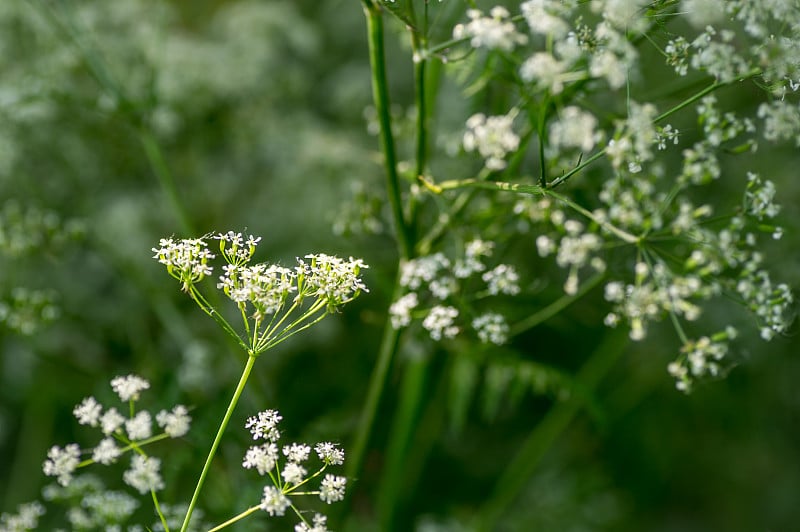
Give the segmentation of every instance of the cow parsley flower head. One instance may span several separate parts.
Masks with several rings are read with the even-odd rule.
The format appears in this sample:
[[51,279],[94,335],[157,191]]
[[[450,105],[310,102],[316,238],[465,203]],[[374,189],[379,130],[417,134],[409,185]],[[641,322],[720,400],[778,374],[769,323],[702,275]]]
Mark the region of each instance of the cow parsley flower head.
[[459,333],[459,327],[454,324],[455,319],[459,313],[457,309],[451,306],[446,306],[438,305],[433,307],[423,321],[422,326],[429,331],[431,338],[438,341],[443,337],[448,338],[453,338]]
[[185,406],[181,405],[176,405],[171,412],[162,409],[156,416],[156,422],[164,431],[168,435],[172,438],[177,438],[183,436],[188,432],[191,419]]
[[347,478],[340,476],[336,476],[328,473],[322,481],[319,497],[324,502],[328,504],[343,500],[346,486]]
[[274,443],[270,442],[259,446],[251,446],[247,451],[244,459],[242,465],[245,469],[250,469],[255,468],[260,475],[265,475],[275,467],[278,459],[278,446]]
[[308,262],[298,258],[297,274],[298,294],[297,298],[308,296],[314,296],[325,299],[330,310],[334,310],[357,297],[362,291],[369,292],[360,275],[362,269],[369,268],[362,260],[351,257],[347,260],[321,253],[319,254],[309,254],[304,257]]
[[254,416],[248,418],[244,428],[249,428],[254,440],[262,438],[275,443],[280,437],[280,433],[277,427],[278,423],[284,418],[275,410],[265,410]]
[[78,420],[79,424],[93,426],[93,427],[98,426],[102,412],[102,406],[98,403],[94,397],[86,397],[73,411],[73,413]]
[[133,375],[126,376],[115,377],[111,382],[112,389],[115,391],[123,402],[132,401],[138,401],[140,394],[140,392],[149,388],[150,386],[149,382],[139,376]]
[[482,113],[472,115],[466,122],[467,130],[464,134],[463,141],[464,148],[467,152],[478,151],[485,160],[486,168],[492,170],[503,170],[507,165],[504,159],[506,155],[517,150],[521,139],[513,130],[514,112],[506,115],[492,116],[488,117]]
[[291,503],[290,499],[279,489],[273,486],[265,486],[263,490],[263,496],[261,502],[261,509],[265,511],[272,516],[282,516]]
[[157,491],[164,488],[164,484],[160,474],[160,460],[154,457],[150,457],[134,454],[131,461],[131,467],[123,475],[123,481],[130,486],[137,490],[140,494],[144,494],[150,491]]
[[67,445],[63,448],[56,446],[51,447],[48,452],[47,459],[43,465],[44,474],[48,476],[56,476],[59,484],[63,486],[67,486],[73,478],[72,476],[80,461],[80,449],[78,445],[73,443]]
[[164,238],[159,241],[159,246],[151,249],[155,253],[153,257],[166,266],[169,274],[181,282],[183,290],[187,290],[191,285],[196,283],[212,273],[212,267],[207,263],[215,257],[207,248],[207,244],[203,238],[175,240],[171,238]]
[[512,51],[515,46],[527,43],[527,37],[523,34],[519,33],[510,18],[510,14],[507,9],[501,6],[496,6],[490,10],[490,16],[485,16],[480,10],[474,9],[467,10],[467,15],[470,20],[467,24],[458,24],[453,31],[453,38],[458,39],[470,38],[470,43],[473,48],[483,48],[494,50]]
[[337,446],[337,444],[327,442],[317,443],[315,447],[315,451],[320,459],[327,465],[341,465],[344,463],[345,455],[344,451]]

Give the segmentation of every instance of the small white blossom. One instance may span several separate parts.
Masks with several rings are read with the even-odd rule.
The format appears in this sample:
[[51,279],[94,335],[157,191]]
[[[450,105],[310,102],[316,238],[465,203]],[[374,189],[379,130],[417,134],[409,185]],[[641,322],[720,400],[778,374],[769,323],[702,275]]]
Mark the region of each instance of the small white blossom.
[[156,423],[172,438],[177,438],[183,436],[188,432],[191,419],[185,406],[181,405],[176,405],[171,412],[162,409],[156,416]]
[[513,115],[488,116],[478,113],[470,117],[466,122],[467,130],[464,135],[463,140],[464,149],[468,152],[478,151],[485,160],[486,167],[491,170],[501,170],[507,166],[504,159],[508,153],[516,151],[519,146],[520,138],[513,130]]
[[282,470],[281,474],[287,484],[291,484],[298,485],[303,481],[307,472],[305,468],[294,462],[288,462]]
[[418,306],[419,303],[417,294],[415,292],[411,292],[401,297],[390,306],[389,311],[392,327],[396,329],[399,329],[408,325],[411,321],[411,311]]
[[111,384],[112,388],[118,395],[123,402],[130,401],[138,401],[140,394],[140,392],[149,388],[150,386],[149,382],[139,376],[133,375],[126,376],[119,376],[112,379]]
[[126,419],[113,407],[105,411],[100,419],[101,429],[104,435],[108,436],[116,431],[125,423]]
[[482,278],[487,284],[488,291],[492,295],[502,294],[513,295],[518,294],[520,290],[518,282],[519,277],[514,267],[510,265],[500,264],[493,269],[483,274]]
[[182,282],[182,289],[187,290],[189,286],[201,280],[212,273],[212,269],[207,262],[215,257],[207,248],[207,244],[202,238],[196,239],[185,239],[176,241],[171,238],[160,239],[159,248],[151,248],[155,254],[153,257],[166,266],[170,275]]
[[263,495],[260,506],[262,510],[266,511],[270,516],[282,516],[291,504],[290,499],[274,486],[265,486],[263,490]]
[[344,451],[338,448],[337,444],[326,442],[315,444],[315,451],[320,459],[327,465],[342,465],[344,461],[345,457]]
[[123,479],[125,483],[137,490],[140,494],[144,494],[150,491],[157,491],[163,489],[164,485],[160,473],[160,459],[153,457],[148,457],[137,454],[134,454],[131,461],[131,467],[123,475]]
[[550,125],[549,139],[554,147],[578,148],[585,152],[590,151],[601,138],[596,130],[597,120],[593,115],[574,106],[568,106],[562,110],[558,119]]
[[21,532],[29,530],[36,530],[39,526],[39,518],[46,513],[42,504],[37,501],[29,503],[18,505],[16,514],[3,513],[0,517],[0,530],[4,532]]
[[121,451],[112,437],[103,438],[93,452],[92,459],[96,462],[105,465],[109,465],[114,462],[121,455]]
[[278,451],[278,446],[274,443],[266,443],[259,446],[251,446],[247,451],[244,459],[242,465],[245,469],[255,468],[260,475],[264,475],[275,467],[279,456]]
[[565,2],[549,0],[529,0],[520,5],[521,11],[532,32],[541,35],[551,37],[556,40],[563,38],[569,32],[569,25],[561,18],[570,15],[570,10]]
[[419,288],[423,282],[430,283],[436,276],[440,270],[449,268],[451,262],[441,253],[437,253],[432,255],[420,257],[401,263],[400,270],[401,277],[400,282],[401,286],[415,290]]
[[458,24],[453,31],[453,38],[458,39],[469,38],[472,48],[483,48],[510,51],[517,45],[527,43],[527,37],[517,31],[515,25],[510,20],[510,14],[503,6],[495,6],[490,12],[490,17],[485,17],[481,11],[474,9],[467,10],[467,15],[471,20],[466,24]]
[[75,443],[66,445],[63,449],[57,446],[52,446],[48,452],[48,457],[43,466],[44,475],[57,477],[58,483],[63,486],[67,486],[72,479],[72,475],[80,462],[80,447]]
[[487,313],[475,318],[472,322],[472,326],[476,331],[481,342],[486,343],[490,342],[500,346],[508,340],[509,327],[505,319],[502,315],[495,313]]
[[150,413],[146,411],[140,411],[132,418],[125,422],[125,426],[128,437],[132,440],[140,440],[148,438],[152,436],[152,419]]
[[305,461],[308,459],[311,449],[309,445],[293,443],[290,445],[284,446],[282,450],[283,453],[290,462],[300,463]]
[[86,397],[80,404],[76,406],[73,412],[79,423],[83,425],[98,426],[103,407],[98,403],[94,397]]
[[244,428],[249,428],[254,440],[261,438],[274,442],[279,439],[280,434],[277,428],[278,423],[282,420],[282,416],[276,410],[266,410],[248,418]]
[[327,474],[321,483],[320,496],[319,494],[321,500],[329,504],[342,500],[344,496],[347,478],[340,476],[336,476],[331,474]]
[[294,531],[297,532],[329,532],[329,531],[326,525],[327,521],[327,517],[321,514],[316,513],[313,518],[312,522],[312,526],[310,526],[305,522],[298,523],[295,527]]
[[433,307],[423,321],[422,326],[430,332],[431,338],[438,341],[443,337],[452,338],[458,334],[459,328],[454,325],[454,321],[458,314],[458,310],[453,307],[437,305]]

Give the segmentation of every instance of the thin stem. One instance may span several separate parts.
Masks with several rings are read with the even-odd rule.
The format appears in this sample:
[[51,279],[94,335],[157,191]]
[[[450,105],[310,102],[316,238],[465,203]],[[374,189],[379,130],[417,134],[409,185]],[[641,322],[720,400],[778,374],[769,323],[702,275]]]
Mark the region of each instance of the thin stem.
[[215,532],[225,528],[230,525],[238,521],[259,510],[261,507],[259,504],[250,508],[215,527],[209,530],[209,532]]
[[189,504],[185,518],[181,527],[180,532],[185,532],[188,528],[191,516],[198,501],[199,496],[212,462],[225,430],[229,422],[236,405],[243,391],[255,361],[257,357],[249,355],[244,369],[218,430],[198,480],[193,494]]
[[413,239],[412,232],[405,219],[402,206],[402,200],[397,169],[397,161],[394,138],[391,127],[391,119],[385,58],[382,10],[379,4],[373,0],[363,0],[365,14],[367,21],[367,26],[370,62],[372,75],[373,98],[380,126],[382,147],[387,181],[387,189],[397,235],[401,256],[405,258],[412,256],[413,250]]
[[575,294],[563,296],[539,311],[518,322],[511,327],[509,332],[510,336],[515,336],[534,327],[556,315],[573,303],[582,297],[598,284],[604,277],[604,273],[598,272],[581,285],[579,289]]

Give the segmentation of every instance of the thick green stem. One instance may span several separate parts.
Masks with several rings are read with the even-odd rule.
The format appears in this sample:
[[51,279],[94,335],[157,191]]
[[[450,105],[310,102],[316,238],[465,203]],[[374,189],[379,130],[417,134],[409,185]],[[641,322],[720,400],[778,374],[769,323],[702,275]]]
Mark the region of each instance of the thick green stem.
[[494,492],[482,508],[480,515],[479,531],[495,530],[501,517],[529,481],[533,473],[549,448],[566,429],[582,407],[587,396],[593,393],[602,379],[613,366],[623,351],[623,346],[626,340],[624,331],[616,330],[609,333],[581,369],[576,378],[577,387],[576,392],[567,400],[554,406],[535,427],[518,453],[511,461],[496,485]]
[[363,0],[365,14],[367,21],[368,41],[372,80],[373,98],[380,126],[381,136],[381,143],[386,173],[388,194],[395,225],[401,256],[405,258],[412,256],[413,252],[412,231],[405,219],[402,204],[402,199],[397,168],[397,160],[394,139],[391,127],[391,117],[385,59],[382,9],[376,1]]
[[257,357],[249,355],[245,367],[230,402],[222,420],[198,480],[182,525],[180,531],[185,532],[188,528],[191,516],[198,501],[199,496],[212,462],[222,438],[222,436],[229,422],[236,405],[243,391]]

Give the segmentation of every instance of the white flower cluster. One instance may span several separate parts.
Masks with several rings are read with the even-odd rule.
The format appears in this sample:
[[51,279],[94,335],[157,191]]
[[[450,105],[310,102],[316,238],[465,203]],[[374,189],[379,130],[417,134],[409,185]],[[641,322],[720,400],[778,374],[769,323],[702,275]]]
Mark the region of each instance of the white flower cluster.
[[689,340],[682,346],[680,357],[668,365],[668,371],[676,380],[676,388],[686,393],[690,392],[694,379],[707,375],[718,376],[722,370],[720,364],[729,351],[728,341],[734,339],[738,334],[735,328],[729,326],[725,330],[710,337],[704,336],[696,340]]
[[[272,264],[251,262],[260,238],[229,231],[210,237],[219,241],[220,254],[225,261],[216,287],[238,306],[248,334],[237,339],[251,354],[256,355],[280,342],[299,328],[318,321],[368,290],[360,275],[362,270],[369,267],[360,259],[345,259],[325,254],[309,254],[297,260],[297,267],[287,268]],[[182,282],[182,286],[205,311],[217,319],[230,335],[239,336],[216,310],[212,308],[195,284],[213,271],[209,261],[215,257],[207,249],[206,237],[176,241],[169,239],[162,239],[160,248],[153,248],[156,258],[167,267],[168,273]],[[280,311],[288,315],[297,312],[298,320],[274,319]]]
[[464,148],[467,152],[478,151],[485,160],[486,168],[492,170],[503,170],[507,165],[505,160],[506,155],[517,150],[519,146],[520,138],[512,129],[514,112],[506,115],[488,117],[481,113],[471,116],[466,123],[467,130],[464,134],[463,141]]
[[535,241],[538,253],[542,258],[555,254],[557,265],[568,270],[568,274],[564,284],[564,290],[566,294],[573,295],[577,293],[580,285],[580,271],[588,267],[597,272],[605,270],[607,264],[599,255],[603,248],[605,242],[597,233],[595,228],[588,227],[577,220],[567,219],[562,209],[554,208],[549,200],[543,200],[539,202],[542,213],[547,216],[554,230],[553,232],[540,234]]
[[[95,463],[106,465],[114,463],[123,453],[131,450],[134,443],[137,448],[153,440],[163,437],[179,438],[188,432],[191,419],[185,406],[177,405],[170,411],[162,410],[155,415],[156,424],[163,430],[162,436],[153,437],[152,414],[145,410],[133,413],[133,404],[140,399],[140,393],[150,387],[149,382],[137,375],[117,376],[110,383],[122,402],[130,402],[131,417],[124,417],[114,406],[106,409],[93,397],[88,397],[75,407],[73,412],[79,424],[99,428],[105,437],[91,451],[91,458],[81,461],[82,450],[77,443],[68,444],[64,447],[53,446],[48,453],[48,457],[43,466],[44,474],[56,477],[61,486],[66,486],[72,481],[74,470]],[[159,474],[160,460],[137,454],[132,457],[130,469],[124,473],[123,480],[142,493],[163,488],[163,483]],[[119,442],[126,445],[120,448]]]
[[11,532],[21,532],[38,529],[39,523],[39,519],[45,512],[44,507],[38,502],[33,502],[20,505],[17,509],[17,514],[2,513],[0,516],[0,530]]
[[495,6],[490,12],[490,16],[485,16],[480,10],[474,9],[467,10],[467,16],[471,19],[469,23],[456,25],[453,31],[453,38],[458,39],[470,38],[470,43],[473,48],[484,48],[496,50],[511,51],[515,46],[527,43],[527,37],[523,34],[519,33],[511,20],[509,11],[501,6]]
[[[260,507],[271,516],[281,516],[293,505],[291,497],[301,495],[316,495],[324,502],[330,504],[344,499],[346,483],[345,477],[328,474],[323,478],[318,491],[302,492],[297,490],[323,473],[329,466],[342,465],[344,461],[344,451],[334,443],[324,442],[315,445],[314,450],[322,465],[317,471],[310,475],[305,465],[311,454],[311,446],[300,443],[293,443],[283,446],[279,453],[278,442],[281,436],[278,426],[283,417],[275,410],[265,410],[247,419],[245,428],[249,429],[254,440],[264,440],[263,444],[251,446],[247,451],[242,463],[244,469],[254,469],[262,476],[268,475],[274,484],[264,487]],[[326,517],[317,513],[313,520],[313,524],[309,524],[305,519],[294,528],[299,531],[326,532]],[[281,452],[286,460],[281,466],[279,462]]]
[[[507,264],[499,264],[489,270],[485,262],[493,253],[495,243],[476,238],[465,244],[463,254],[453,261],[440,252],[401,263],[400,284],[410,291],[391,304],[389,311],[392,326],[397,329],[409,326],[414,318],[421,318],[421,325],[435,341],[445,338],[455,338],[464,327],[457,322],[461,312],[452,302],[462,306],[468,301],[463,295],[472,293],[472,299],[479,300],[489,296],[504,295],[515,295],[520,292],[519,276],[514,267]],[[502,344],[507,341],[509,328],[502,314],[482,313],[471,320],[471,325],[481,341]],[[429,293],[433,301],[431,308],[417,310],[422,303],[424,290]],[[478,274],[484,289],[469,290],[469,281]]]

